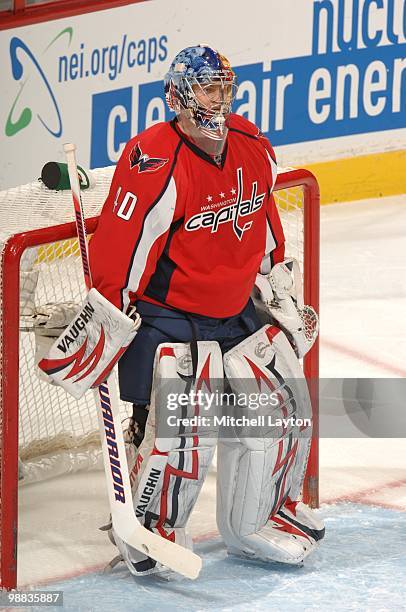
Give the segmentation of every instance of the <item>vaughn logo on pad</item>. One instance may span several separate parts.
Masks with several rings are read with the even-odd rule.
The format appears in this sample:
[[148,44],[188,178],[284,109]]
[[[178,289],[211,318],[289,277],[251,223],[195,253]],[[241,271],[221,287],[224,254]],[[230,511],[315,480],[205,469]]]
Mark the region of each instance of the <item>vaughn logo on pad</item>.
[[48,353],[39,363],[39,367],[49,378],[51,382],[62,387],[78,400],[88,389],[99,385],[105,380],[119,358],[133,339],[140,324],[140,317],[134,320],[126,315],[112,304],[93,287],[89,293],[79,313],[72,322],[55,341]]
[[79,335],[80,331],[83,330],[87,322],[91,319],[94,312],[94,309],[91,304],[86,304],[83,310],[75,321],[71,325],[69,329],[69,333],[67,333],[62,337],[60,343],[56,346],[65,354],[69,345],[72,344]]

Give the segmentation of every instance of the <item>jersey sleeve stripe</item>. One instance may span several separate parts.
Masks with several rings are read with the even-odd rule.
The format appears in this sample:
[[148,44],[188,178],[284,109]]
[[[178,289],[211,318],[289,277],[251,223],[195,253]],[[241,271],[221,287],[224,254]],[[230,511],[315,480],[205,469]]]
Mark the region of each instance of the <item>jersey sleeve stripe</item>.
[[272,173],[272,177],[273,181],[272,188],[272,190],[274,186],[276,181],[277,175],[277,166],[276,162],[270,154],[268,150],[266,149],[267,154],[269,162],[270,162]]
[[267,215],[267,226],[266,241],[266,245],[265,254],[269,254],[270,253],[275,249],[277,245],[277,241],[273,232],[272,225]]
[[[134,291],[131,281],[131,274],[134,267],[134,260],[138,252],[139,246],[143,238],[146,221],[153,210],[159,203],[165,194],[172,180],[172,176],[177,162],[179,151],[183,144],[181,140],[180,140],[176,148],[174,155],[174,159],[163,188],[161,192],[149,208],[145,217],[144,217],[142,229],[135,245],[126,278],[126,284],[121,290],[121,309],[125,312],[129,304],[129,293]],[[171,219],[169,223],[168,229],[173,218],[176,201],[176,187],[173,180],[175,191],[175,197],[173,210]],[[138,287],[142,276],[142,271],[136,286]],[[148,253],[152,246],[153,242],[151,242],[149,246]],[[144,270],[148,255],[147,253],[144,264]]]
[[150,251],[157,239],[168,231],[172,222],[176,205],[176,186],[174,178],[172,176],[166,189],[158,200],[150,208],[143,222],[143,227],[135,248],[129,270],[127,275],[126,286],[121,290],[123,311],[125,312],[130,302],[129,292],[136,293],[145,270]]
[[266,233],[266,242],[265,253],[261,263],[260,270],[262,274],[266,274],[270,272],[274,264],[273,254],[272,254],[274,250],[277,246],[277,242],[273,232],[271,223],[267,214],[266,220],[267,224]]

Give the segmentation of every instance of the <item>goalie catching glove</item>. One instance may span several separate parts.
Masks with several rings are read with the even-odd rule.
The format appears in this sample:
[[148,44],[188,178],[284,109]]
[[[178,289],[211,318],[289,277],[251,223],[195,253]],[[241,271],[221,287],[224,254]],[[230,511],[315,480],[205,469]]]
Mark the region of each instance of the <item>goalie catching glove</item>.
[[46,373],[53,383],[61,386],[78,400],[88,389],[100,385],[107,377],[117,361],[125,351],[135,336],[141,324],[140,316],[133,310],[128,317],[99,293],[96,289],[92,288],[89,292],[85,301],[70,324],[54,342],[47,356],[39,361],[39,368]]
[[317,312],[310,306],[304,305],[300,268],[296,259],[290,258],[273,266],[269,274],[257,274],[255,285],[260,293],[263,302],[272,316],[291,341],[298,357],[302,358],[312,347],[317,337],[319,328]]

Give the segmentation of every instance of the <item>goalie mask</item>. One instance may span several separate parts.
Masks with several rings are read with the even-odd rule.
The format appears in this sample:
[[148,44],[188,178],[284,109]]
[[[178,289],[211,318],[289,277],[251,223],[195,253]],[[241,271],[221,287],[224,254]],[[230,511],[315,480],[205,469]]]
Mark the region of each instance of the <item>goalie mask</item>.
[[168,105],[177,115],[180,127],[202,150],[211,155],[221,155],[227,137],[228,129],[227,125],[233,101],[237,92],[236,77],[227,59],[218,52],[207,46],[201,45],[186,48],[176,55],[165,78],[165,92]]

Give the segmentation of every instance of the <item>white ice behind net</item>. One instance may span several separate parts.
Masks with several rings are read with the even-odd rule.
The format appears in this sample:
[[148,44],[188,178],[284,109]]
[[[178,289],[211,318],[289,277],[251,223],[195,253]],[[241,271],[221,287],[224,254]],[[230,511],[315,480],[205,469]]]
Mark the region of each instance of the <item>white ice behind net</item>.
[[[20,312],[19,431],[19,455],[23,465],[25,483],[76,470],[101,467],[100,448],[96,411],[92,393],[87,393],[84,399],[78,401],[69,396],[62,390],[39,379],[34,361],[35,351],[35,339],[32,331],[26,331],[30,326],[30,317],[22,316],[29,311],[25,301],[25,310]],[[80,304],[85,294],[83,275],[76,240],[57,241],[26,250],[21,261],[20,274],[21,286],[31,292],[36,306],[72,300]],[[39,181],[0,193],[0,253],[2,258],[5,243],[11,235],[29,230],[53,226],[73,220],[73,206],[69,191],[50,191]],[[303,200],[301,188],[276,191],[275,196],[280,212],[287,242],[287,253],[297,258],[303,267]],[[108,191],[114,167],[93,170],[97,183],[93,189],[82,192],[86,218],[96,216],[100,211]],[[131,407],[123,402],[121,406],[123,419],[128,416]],[[2,348],[3,331],[0,324],[0,359],[4,359]],[[33,271],[38,271],[38,282],[31,287]],[[0,301],[7,288],[2,286],[2,273],[0,279]],[[0,419],[4,414],[4,406],[0,407]],[[22,294],[17,298],[22,305]]]

